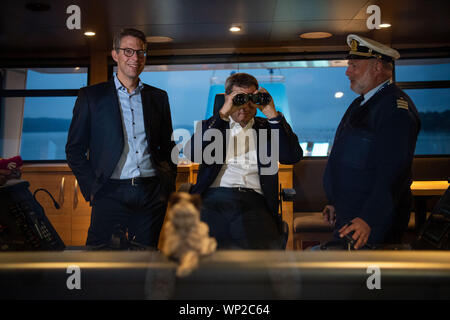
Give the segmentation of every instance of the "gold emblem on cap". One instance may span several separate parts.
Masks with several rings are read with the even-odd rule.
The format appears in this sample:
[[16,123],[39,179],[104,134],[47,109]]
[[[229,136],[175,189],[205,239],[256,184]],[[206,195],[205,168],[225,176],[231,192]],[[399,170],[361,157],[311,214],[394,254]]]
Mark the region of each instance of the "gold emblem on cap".
[[358,43],[354,38],[351,42],[351,50],[353,51],[357,51]]
[[350,45],[351,49],[349,53],[350,54],[369,57],[375,57],[379,59],[383,58],[382,57],[380,54],[373,52],[374,51],[370,48],[368,48],[368,52],[362,52],[358,51],[358,42],[356,39],[352,39]]

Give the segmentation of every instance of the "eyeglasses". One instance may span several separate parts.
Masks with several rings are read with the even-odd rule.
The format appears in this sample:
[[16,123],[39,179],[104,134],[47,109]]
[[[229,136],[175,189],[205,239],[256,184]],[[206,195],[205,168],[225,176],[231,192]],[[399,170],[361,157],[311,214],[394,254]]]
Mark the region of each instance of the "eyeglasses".
[[136,50],[129,48],[116,48],[116,50],[122,50],[124,51],[124,55],[128,57],[132,57],[136,51],[137,56],[141,58],[146,56],[147,54],[148,53],[144,50]]

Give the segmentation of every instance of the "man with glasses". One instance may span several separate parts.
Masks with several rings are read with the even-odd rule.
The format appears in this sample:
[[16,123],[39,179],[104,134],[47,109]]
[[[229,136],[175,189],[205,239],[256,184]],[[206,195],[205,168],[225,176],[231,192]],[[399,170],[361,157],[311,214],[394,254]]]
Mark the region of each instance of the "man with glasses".
[[129,240],[145,246],[156,247],[163,222],[167,204],[167,198],[175,188],[176,166],[171,160],[171,151],[175,144],[171,139],[172,127],[170,108],[167,93],[162,90],[142,83],[139,77],[144,68],[146,60],[146,37],[141,31],[133,29],[124,29],[115,36],[111,56],[117,63],[117,74],[108,82],[81,88],[75,105],[66,148],[67,161],[78,181],[82,194],[92,207],[91,220],[86,245],[93,247],[109,246],[113,236],[123,236]]
[[397,51],[373,40],[351,34],[347,39],[350,49],[346,74],[350,81],[350,88],[360,96],[349,106],[340,123],[336,132],[332,150],[330,154],[324,176],[324,186],[329,203],[323,211],[324,219],[334,225],[336,239],[346,238],[357,249],[362,248],[366,245],[376,245],[390,243],[399,243],[409,221],[412,200],[410,188],[412,162],[417,138],[420,127],[420,121],[417,110],[409,96],[396,86],[392,81],[393,63],[400,55]]

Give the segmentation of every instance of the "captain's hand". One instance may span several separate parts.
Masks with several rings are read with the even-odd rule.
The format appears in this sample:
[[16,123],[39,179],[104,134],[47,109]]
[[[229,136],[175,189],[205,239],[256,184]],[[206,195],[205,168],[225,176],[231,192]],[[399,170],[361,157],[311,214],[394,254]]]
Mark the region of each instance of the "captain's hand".
[[[257,105],[251,102],[252,106],[256,107],[269,119],[274,118],[278,116],[278,113],[275,108],[273,99],[271,96],[271,100],[270,103],[264,106],[262,105]],[[268,91],[264,88],[260,88],[260,89],[254,92],[254,93],[261,92],[266,93],[270,95]]]
[[354,249],[358,249],[364,246],[367,242],[369,238],[371,230],[370,226],[362,219],[357,217],[353,219],[351,224],[346,225],[339,230],[340,236],[342,238],[347,234],[353,231],[355,232],[352,236],[352,238],[357,241],[356,242],[354,246]]
[[326,205],[323,210],[322,213],[323,218],[324,220],[332,225],[334,225],[336,221],[335,216],[335,207],[331,205]]

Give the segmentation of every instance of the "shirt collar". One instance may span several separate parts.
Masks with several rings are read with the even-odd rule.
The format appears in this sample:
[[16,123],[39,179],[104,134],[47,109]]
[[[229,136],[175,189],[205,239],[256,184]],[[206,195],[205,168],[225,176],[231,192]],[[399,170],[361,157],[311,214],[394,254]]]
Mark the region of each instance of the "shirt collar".
[[[117,74],[115,74],[114,77],[114,79],[116,90],[120,90],[125,92],[128,93],[127,89],[120,81],[117,76]],[[139,79],[138,85],[137,87],[133,93],[139,93],[141,89],[142,90],[144,86],[142,81]]]
[[369,99],[383,87],[389,83],[389,84],[391,83],[391,79],[389,79],[387,80],[371,90],[364,95],[364,99],[361,103],[361,105],[368,101]]
[[[241,126],[238,122],[234,121],[234,118],[233,120],[231,116],[229,117],[230,121],[230,128],[232,128],[236,126],[241,127]],[[246,130],[253,127],[254,123],[254,118],[252,118],[243,129]]]

